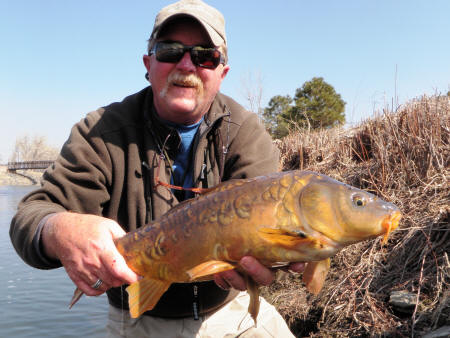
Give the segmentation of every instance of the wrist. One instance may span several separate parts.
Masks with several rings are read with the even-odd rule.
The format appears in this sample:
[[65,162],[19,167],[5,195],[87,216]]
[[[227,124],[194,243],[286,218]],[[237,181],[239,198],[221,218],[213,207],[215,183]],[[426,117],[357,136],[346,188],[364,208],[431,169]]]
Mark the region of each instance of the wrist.
[[55,228],[56,224],[55,220],[60,213],[55,213],[49,215],[44,218],[41,222],[43,222],[40,241],[39,240],[40,245],[40,249],[43,254],[48,258],[52,260],[58,260],[59,258],[56,252],[55,245],[56,241],[55,236]]

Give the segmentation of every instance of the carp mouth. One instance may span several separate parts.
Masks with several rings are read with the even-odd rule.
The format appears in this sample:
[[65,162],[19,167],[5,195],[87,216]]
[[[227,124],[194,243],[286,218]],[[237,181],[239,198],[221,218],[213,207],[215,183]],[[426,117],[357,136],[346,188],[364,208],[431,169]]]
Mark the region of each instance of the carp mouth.
[[382,241],[383,244],[386,244],[387,241],[390,233],[398,227],[400,219],[401,219],[402,215],[400,211],[395,211],[395,212],[385,217],[385,219],[383,220],[381,225],[385,233],[385,234]]

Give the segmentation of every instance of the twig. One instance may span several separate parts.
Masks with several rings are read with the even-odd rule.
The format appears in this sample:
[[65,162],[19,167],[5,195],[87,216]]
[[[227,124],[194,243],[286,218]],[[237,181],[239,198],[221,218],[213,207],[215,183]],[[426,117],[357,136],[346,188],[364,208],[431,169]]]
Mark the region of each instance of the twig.
[[416,323],[415,318],[419,304],[419,301],[421,289],[423,274],[423,268],[425,261],[425,259],[427,255],[425,254],[423,257],[421,267],[419,278],[419,282],[416,300],[415,308],[412,316],[412,320],[411,337],[414,338],[414,333],[415,325]]

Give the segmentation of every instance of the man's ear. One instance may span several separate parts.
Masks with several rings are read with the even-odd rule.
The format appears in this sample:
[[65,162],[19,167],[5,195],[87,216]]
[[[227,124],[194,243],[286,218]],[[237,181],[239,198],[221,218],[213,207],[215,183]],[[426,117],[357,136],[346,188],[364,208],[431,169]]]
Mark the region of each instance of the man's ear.
[[230,66],[228,65],[224,65],[224,67],[223,67],[221,76],[222,80],[226,77],[227,74],[230,69]]
[[147,71],[145,75],[146,80],[149,81],[150,81],[149,77],[150,67],[150,56],[145,54],[144,56],[143,54],[143,62],[145,67]]
[[148,73],[149,71],[150,73],[150,56],[146,54],[144,55],[143,56],[143,62],[145,67]]

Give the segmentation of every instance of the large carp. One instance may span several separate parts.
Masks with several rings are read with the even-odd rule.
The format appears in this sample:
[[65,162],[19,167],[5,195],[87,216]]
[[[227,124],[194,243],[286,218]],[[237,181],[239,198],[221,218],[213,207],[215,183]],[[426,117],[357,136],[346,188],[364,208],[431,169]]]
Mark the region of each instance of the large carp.
[[[345,246],[381,235],[386,239],[390,232],[397,227],[401,216],[399,209],[394,205],[384,201],[369,193],[342,183],[324,175],[306,171],[288,171],[254,178],[228,181],[195,198],[177,205],[157,221],[129,233],[116,241],[116,246],[132,270],[144,278],[128,287],[130,315],[135,318],[154,307],[160,298],[172,283],[211,279],[213,274],[238,267],[238,262],[243,256],[251,255],[268,267],[290,262],[309,262],[302,277],[308,290],[316,294],[320,291],[330,264],[329,259]],[[256,322],[259,305],[259,290],[248,277],[250,300],[249,311]],[[80,291],[75,293],[72,304],[82,295]]]

